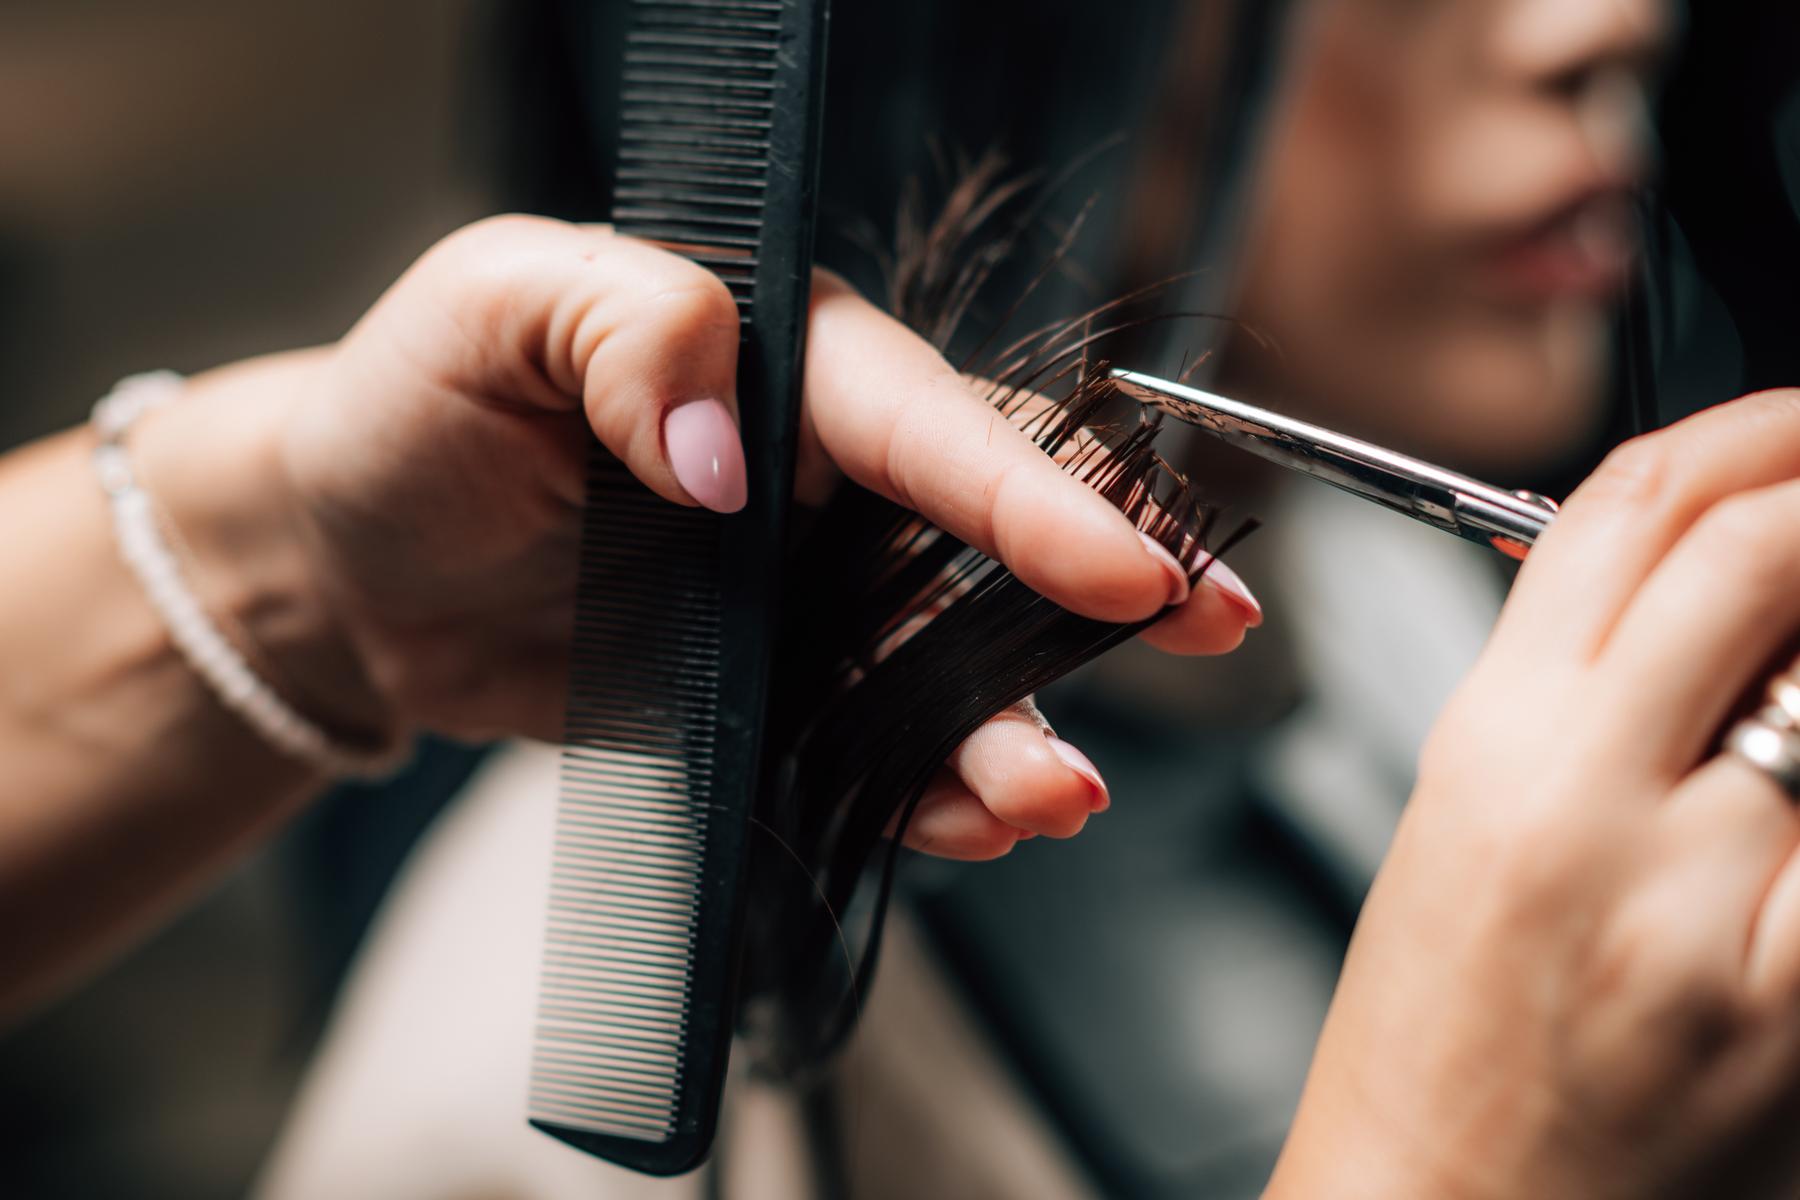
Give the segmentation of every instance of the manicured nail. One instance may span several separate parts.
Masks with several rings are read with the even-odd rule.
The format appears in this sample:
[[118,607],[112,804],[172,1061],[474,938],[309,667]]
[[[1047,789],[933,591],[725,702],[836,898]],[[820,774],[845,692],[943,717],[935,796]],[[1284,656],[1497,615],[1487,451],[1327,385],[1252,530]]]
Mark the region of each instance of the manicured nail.
[[664,437],[669,460],[678,481],[695,500],[708,509],[723,513],[738,512],[746,503],[745,461],[740,434],[726,407],[719,400],[707,399],[686,403],[672,409],[665,418]]
[[1179,605],[1188,599],[1191,591],[1187,574],[1173,556],[1159,543],[1141,530],[1138,535],[1146,548],[1163,569],[1168,585],[1168,605]]
[[1055,736],[1048,736],[1046,740],[1054,753],[1072,770],[1081,776],[1090,784],[1093,793],[1090,799],[1091,812],[1105,811],[1110,805],[1109,792],[1098,770],[1089,758],[1073,745]]
[[1204,568],[1200,581],[1218,592],[1244,614],[1248,626],[1254,628],[1263,624],[1263,611],[1260,603],[1238,574],[1222,561],[1203,553],[1197,561],[1197,565]]

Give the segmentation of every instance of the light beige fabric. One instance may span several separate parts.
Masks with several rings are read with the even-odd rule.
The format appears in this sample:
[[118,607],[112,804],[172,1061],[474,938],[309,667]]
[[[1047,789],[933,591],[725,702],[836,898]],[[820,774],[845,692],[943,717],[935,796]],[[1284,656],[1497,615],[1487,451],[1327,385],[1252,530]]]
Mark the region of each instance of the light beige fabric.
[[[361,954],[301,1094],[255,1194],[262,1200],[551,1200],[688,1200],[702,1194],[697,1177],[660,1182],[615,1170],[528,1128],[523,1117],[556,771],[555,750],[521,745],[495,755],[421,843],[398,880]],[[856,1197],[874,1200],[1087,1200],[1089,1193],[937,978],[916,934],[897,921],[861,1035],[846,1060],[844,1126]],[[730,1200],[804,1200],[810,1193],[798,1123],[784,1095],[733,1081],[723,1134]]]
[[267,1200],[321,1200],[358,1197],[386,1200],[505,1200],[575,1196],[625,1200],[697,1197],[692,1180],[660,1185],[605,1166],[529,1128],[523,1116],[555,780],[555,755],[539,747],[496,755],[424,839],[404,868],[353,969],[336,1012],[256,1194]]

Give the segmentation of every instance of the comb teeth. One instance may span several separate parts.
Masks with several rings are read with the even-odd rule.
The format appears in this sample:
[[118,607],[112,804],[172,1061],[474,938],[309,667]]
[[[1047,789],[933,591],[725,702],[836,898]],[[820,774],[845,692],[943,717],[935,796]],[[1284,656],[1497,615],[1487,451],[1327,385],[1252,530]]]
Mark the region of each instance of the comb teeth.
[[[707,1045],[731,1019],[713,999],[713,988],[729,987],[728,968],[709,958],[702,903],[733,903],[716,891],[730,873],[718,856],[732,853],[724,810],[748,807],[749,781],[717,778],[721,711],[732,708],[734,692],[722,689],[721,519],[706,511],[673,506],[642,487],[617,460],[599,450],[590,469],[551,891],[529,1102],[531,1120],[553,1133],[626,1164],[662,1173],[691,1164],[672,1155],[676,1144],[710,1137],[710,1117],[696,1114]],[[626,43],[613,220],[621,233],[671,243],[725,280],[749,329],[768,179],[781,21],[795,0],[634,0]],[[610,1138],[644,1144],[640,1153],[620,1149]]]
[[626,34],[614,220],[621,233],[664,242],[717,273],[731,290],[744,324],[738,374],[739,418],[748,467],[746,509],[731,518],[671,505],[645,490],[620,463],[596,447],[585,508],[565,752],[529,1109],[533,1124],[576,1147],[645,1172],[667,1175],[690,1169],[704,1158],[713,1137],[732,1033],[746,845],[763,768],[761,754],[797,428],[824,70],[826,0],[633,0]]
[[620,157],[614,212],[615,224],[638,237],[706,248],[690,256],[719,273],[745,311],[751,298],[771,147],[778,45],[783,5],[779,0],[635,0],[633,26],[626,39]]
[[641,487],[615,458],[596,456],[589,487],[606,501],[606,518],[585,524],[569,708],[529,1109],[538,1120],[614,1136],[660,1140],[672,1132],[679,1103],[691,982],[688,965],[696,924],[710,806],[710,753],[718,691],[717,523],[710,514],[670,505]]

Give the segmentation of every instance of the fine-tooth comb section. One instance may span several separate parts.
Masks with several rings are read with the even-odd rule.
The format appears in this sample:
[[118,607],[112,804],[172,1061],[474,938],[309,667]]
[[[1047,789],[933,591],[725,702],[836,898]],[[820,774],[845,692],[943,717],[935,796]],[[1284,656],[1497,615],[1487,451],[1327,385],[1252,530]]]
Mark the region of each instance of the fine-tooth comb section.
[[663,0],[634,5],[634,24],[626,39],[619,171],[613,216],[616,225],[638,236],[715,251],[696,255],[725,278],[743,309],[748,307],[755,263],[748,255],[759,246],[775,100],[775,77],[783,4],[776,2],[673,3]]
[[666,1139],[673,1130],[683,1063],[680,1035],[689,1004],[686,961],[695,930],[707,827],[712,714],[717,705],[719,628],[715,521],[663,501],[638,485],[618,459],[596,454],[589,487],[607,502],[606,518],[585,523],[578,591],[577,639],[571,662],[571,687],[530,1100],[532,1118],[616,1137]]
[[613,223],[621,233],[666,244],[719,275],[737,303],[744,333],[738,373],[739,410],[748,468],[749,504],[728,519],[657,498],[597,444],[592,455],[582,537],[563,763],[529,1101],[531,1123],[580,1148],[641,1171],[668,1175],[696,1166],[710,1146],[731,1030],[745,836],[755,796],[797,412],[798,367],[809,278],[825,0],[632,0],[624,45]]

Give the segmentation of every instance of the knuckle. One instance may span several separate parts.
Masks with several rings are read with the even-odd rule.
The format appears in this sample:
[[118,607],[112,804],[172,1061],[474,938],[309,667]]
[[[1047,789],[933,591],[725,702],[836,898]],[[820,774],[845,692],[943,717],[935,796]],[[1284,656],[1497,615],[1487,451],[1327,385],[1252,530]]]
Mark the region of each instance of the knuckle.
[[431,247],[408,274],[405,288],[456,315],[459,322],[473,331],[501,327],[514,309],[519,288],[529,277],[529,265],[539,260],[553,233],[567,228],[553,219],[513,214],[485,218],[452,232]]
[[1018,560],[1020,534],[1034,514],[1033,499],[1034,488],[1017,461],[1006,461],[996,467],[987,483],[984,496],[985,504],[981,528],[1000,559],[1008,563]]
[[508,213],[487,217],[464,226],[444,237],[433,249],[433,253],[459,259],[469,257],[478,261],[488,259],[499,249],[511,249],[527,241],[534,241],[548,232],[563,228],[562,224],[550,218],[516,213]]
[[1583,488],[1591,503],[1598,501],[1611,505],[1640,509],[1654,505],[1675,488],[1676,459],[1668,447],[1666,437],[1655,434],[1628,440],[1610,452]]
[[717,336],[728,334],[735,338],[739,323],[738,309],[730,291],[718,277],[694,264],[672,257],[667,276],[657,281],[657,290],[649,300],[649,317],[673,338]]
[[[936,406],[929,404],[914,405],[898,404],[889,407],[885,421],[877,436],[877,443],[883,447],[879,469],[897,503],[910,510],[918,511],[923,492],[921,484],[923,473],[937,457],[936,428],[926,416]],[[939,384],[928,380],[922,385],[926,390],[935,389]],[[991,480],[988,505],[991,511]]]
[[1595,1000],[1633,1010],[1640,1025],[1654,1031],[1657,1040],[1674,1060],[1683,1064],[1703,1063],[1760,1021],[1758,1003],[1741,988],[1730,957],[1717,955],[1709,930],[1678,919],[1687,900],[1654,890],[1627,898],[1603,921],[1588,959],[1586,990]]

